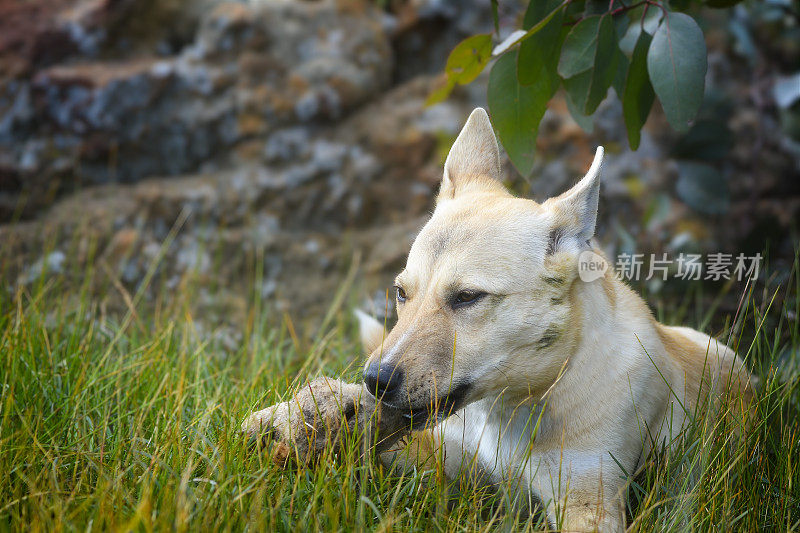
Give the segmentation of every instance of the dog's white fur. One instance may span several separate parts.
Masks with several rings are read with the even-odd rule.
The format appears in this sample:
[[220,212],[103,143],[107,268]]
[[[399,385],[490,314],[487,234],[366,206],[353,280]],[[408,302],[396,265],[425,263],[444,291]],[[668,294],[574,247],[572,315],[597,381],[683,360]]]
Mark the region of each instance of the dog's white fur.
[[[471,115],[448,155],[435,211],[414,242],[405,268],[396,279],[405,301],[398,301],[398,323],[386,334],[381,324],[361,314],[362,342],[372,352],[368,363],[390,364],[403,370],[402,391],[388,406],[412,412],[431,404],[447,404],[448,394],[461,385],[455,413],[416,436],[417,450],[442,450],[447,476],[478,474],[486,480],[520,488],[544,505],[549,523],[567,530],[624,530],[624,472],[634,473],[653,447],[672,442],[696,408],[725,396],[746,399],[751,395],[750,376],[733,350],[702,333],[686,328],[664,326],[655,321],[645,303],[608,270],[603,277],[587,283],[578,277],[578,254],[592,248],[599,196],[603,151],[600,147],[588,174],[570,190],[541,204],[512,196],[501,184],[498,146],[486,112],[477,108]],[[453,303],[464,292],[482,295],[464,306]],[[403,452],[383,458],[397,463]],[[420,453],[406,462],[425,460]]]

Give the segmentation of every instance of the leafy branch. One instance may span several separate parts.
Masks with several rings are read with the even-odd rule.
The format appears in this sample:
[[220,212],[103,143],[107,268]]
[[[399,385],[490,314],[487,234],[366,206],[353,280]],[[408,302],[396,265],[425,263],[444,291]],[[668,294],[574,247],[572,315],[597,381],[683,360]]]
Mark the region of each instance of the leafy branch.
[[[493,33],[471,36],[457,45],[447,59],[445,82],[429,95],[428,104],[434,104],[447,98],[455,86],[469,84],[495,59],[489,75],[488,103],[498,135],[512,162],[525,177],[531,174],[539,124],[549,101],[560,88],[565,90],[568,109],[579,124],[587,124],[612,86],[621,101],[630,147],[637,150],[640,142],[640,132],[657,97],[671,126],[679,132],[686,132],[694,121],[703,100],[707,58],[703,33],[693,18],[682,12],[690,7],[691,0],[643,0],[628,4],[618,0],[532,0],[527,7],[521,27],[493,49]],[[703,4],[712,7],[728,7],[740,0],[703,0]],[[497,2],[492,1],[496,34],[498,29]]]

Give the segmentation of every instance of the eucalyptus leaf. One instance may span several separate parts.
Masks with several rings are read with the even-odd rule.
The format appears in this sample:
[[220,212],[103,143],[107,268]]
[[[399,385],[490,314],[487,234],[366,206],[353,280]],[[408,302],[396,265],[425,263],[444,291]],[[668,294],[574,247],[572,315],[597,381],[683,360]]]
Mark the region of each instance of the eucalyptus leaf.
[[575,26],[567,36],[563,46],[558,68],[558,72],[564,79],[564,86],[577,110],[584,114],[591,114],[605,97],[614,79],[619,58],[614,21],[610,15],[588,17]]
[[652,38],[647,32],[641,32],[635,46],[626,77],[622,97],[623,115],[629,142],[630,148],[635,151],[640,143],[640,132],[647,119],[654,100],[654,92],[648,77],[647,66],[647,56]]
[[427,97],[425,103],[426,106],[431,106],[443,102],[448,98],[455,86],[455,82],[451,78],[447,77],[445,79],[438,82],[432,92]]
[[614,16],[612,18],[614,22],[616,34],[620,40],[627,32],[630,26],[630,19],[625,16]]
[[496,61],[490,72],[488,87],[488,101],[493,123],[499,138],[513,164],[523,176],[529,177],[532,172],[539,124],[546,110],[547,103],[550,97],[548,92],[549,82],[544,79],[531,85],[524,86],[519,83],[517,77],[517,50],[505,54]]
[[665,13],[660,9],[649,5],[642,8],[645,10],[644,15],[644,19],[642,25],[642,29],[649,34],[654,35],[662,21]]
[[629,57],[633,54],[633,50],[641,32],[644,31],[648,33],[652,36],[658,28],[663,15],[661,10],[648,6],[639,6],[629,12],[629,16],[636,22],[629,24],[624,36],[620,38],[619,45],[620,49]]
[[707,55],[705,41],[701,30],[690,16],[681,13],[669,12],[656,32],[649,47],[647,58],[647,67],[652,86],[661,103],[668,121],[673,128],[681,133],[687,131],[691,122],[696,116],[702,102],[707,68]]
[[630,60],[619,48],[617,51],[618,56],[614,79],[612,85],[619,99],[621,100],[624,92],[625,83],[630,64]]
[[522,43],[535,35],[549,23],[551,19],[560,13],[563,15],[565,8],[570,5],[570,0],[564,0],[558,7],[553,10],[537,23],[527,30],[523,36],[516,40],[514,44]]
[[[541,77],[546,77],[550,83],[549,93],[551,97],[557,89],[560,82],[557,72],[557,67],[562,44],[561,32],[563,21],[563,9],[560,9],[538,32],[522,42],[518,55],[517,74],[519,82],[524,85],[530,85],[538,82]],[[523,29],[528,30],[543,20],[547,15],[560,6],[560,0],[549,0],[535,1],[530,2],[523,21]]]
[[568,98],[575,109],[581,114],[585,114],[584,109],[585,109],[591,83],[592,71],[587,71],[562,81]]
[[573,77],[592,68],[594,64],[602,17],[597,15],[584,18],[573,27],[568,34],[563,45],[558,67],[558,74],[565,79]]
[[463,85],[470,83],[481,73],[491,57],[492,45],[491,34],[479,34],[467,38],[461,41],[451,52],[448,57],[445,68],[448,78],[454,82]]
[[580,112],[570,98],[568,96],[565,100],[569,112],[574,121],[587,133],[592,133],[594,129],[594,121],[592,116],[586,115]]
[[612,84],[616,75],[618,62],[622,56],[617,45],[615,26],[611,15],[604,15],[600,24],[594,63],[588,96],[584,109],[584,113],[589,114],[593,113],[606,96],[609,88]]

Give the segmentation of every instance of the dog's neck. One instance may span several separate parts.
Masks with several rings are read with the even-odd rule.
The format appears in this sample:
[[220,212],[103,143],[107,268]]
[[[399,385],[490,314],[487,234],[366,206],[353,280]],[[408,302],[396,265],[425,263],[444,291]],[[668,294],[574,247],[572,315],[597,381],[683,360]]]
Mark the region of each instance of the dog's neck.
[[623,386],[633,362],[631,353],[645,355],[639,344],[641,338],[649,338],[655,325],[645,303],[622,282],[615,279],[612,272],[607,272],[606,277],[588,283],[576,280],[572,288],[572,300],[575,304],[574,317],[577,327],[573,329],[574,340],[569,345],[569,353],[565,354],[567,362],[561,375],[544,396],[550,417],[560,417],[568,413],[591,411],[590,406],[615,386]]

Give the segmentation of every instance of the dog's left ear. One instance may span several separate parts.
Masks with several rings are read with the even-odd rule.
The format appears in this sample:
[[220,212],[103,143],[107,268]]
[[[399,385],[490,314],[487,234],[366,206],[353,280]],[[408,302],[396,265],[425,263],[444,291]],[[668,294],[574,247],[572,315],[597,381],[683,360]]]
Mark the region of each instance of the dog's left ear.
[[468,190],[497,186],[500,182],[500,164],[498,143],[488,116],[484,108],[476,108],[472,112],[450,150],[444,166],[444,174],[439,193],[438,200],[450,199]]
[[381,346],[385,336],[384,324],[380,323],[376,319],[359,309],[353,310],[359,322],[359,332],[362,345],[364,349],[365,353],[369,354]]
[[604,153],[604,149],[601,145],[597,150],[592,164],[586,175],[572,188],[558,197],[549,199],[542,206],[548,207],[555,213],[555,220],[551,232],[549,248],[550,253],[558,249],[560,244],[568,244],[564,241],[568,239],[582,248],[594,235],[598,208],[600,183],[600,172]]

